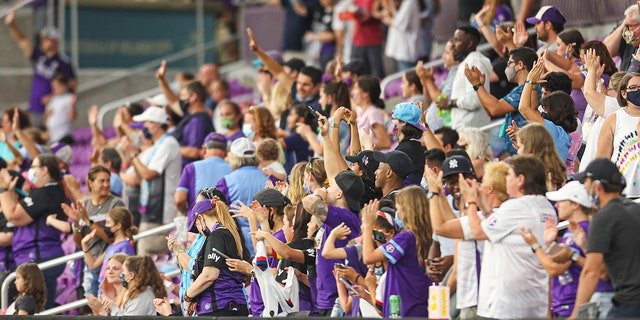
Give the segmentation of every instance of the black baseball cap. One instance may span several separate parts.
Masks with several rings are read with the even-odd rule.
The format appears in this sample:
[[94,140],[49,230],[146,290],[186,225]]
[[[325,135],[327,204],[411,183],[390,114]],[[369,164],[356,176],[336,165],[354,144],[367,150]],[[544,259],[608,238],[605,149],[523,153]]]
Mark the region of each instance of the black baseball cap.
[[371,150],[364,150],[353,156],[346,156],[345,158],[346,160],[355,163],[359,163],[360,167],[373,173],[376,171],[379,165],[379,161],[374,158],[374,152]]
[[296,58],[292,58],[284,63],[284,66],[286,66],[293,70],[298,71],[300,71],[306,65],[304,61],[302,59]]
[[343,71],[352,72],[350,73],[356,74],[359,76],[369,74],[368,69],[365,63],[361,60],[357,59],[354,59],[350,61],[350,62],[343,66]]
[[279,191],[275,189],[271,188],[267,188],[262,190],[261,190],[254,195],[253,200],[257,201],[262,205],[268,207],[283,207],[287,205],[287,204],[291,204],[290,200]]
[[411,159],[407,154],[399,150],[395,150],[385,153],[378,151],[374,151],[374,158],[380,162],[388,163],[395,174],[402,179],[404,179],[412,172],[413,168],[413,163]]
[[365,193],[365,187],[364,183],[360,177],[351,170],[346,170],[337,174],[335,178],[336,183],[343,193],[346,201],[350,210],[354,212],[359,212],[361,208],[360,199]]
[[456,174],[463,173],[474,173],[473,168],[468,158],[464,156],[460,155],[455,155],[445,159],[442,166],[443,174],[443,178]]

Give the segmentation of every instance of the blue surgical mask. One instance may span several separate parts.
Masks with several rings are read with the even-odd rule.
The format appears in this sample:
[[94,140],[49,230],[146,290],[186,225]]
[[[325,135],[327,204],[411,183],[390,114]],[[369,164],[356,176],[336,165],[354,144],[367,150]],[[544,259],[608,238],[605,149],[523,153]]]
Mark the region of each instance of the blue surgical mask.
[[396,210],[394,219],[396,224],[400,229],[404,229],[405,226],[404,221],[398,218],[398,213]]
[[254,135],[254,133],[251,127],[251,124],[243,124],[242,129],[242,131],[244,135],[247,139],[252,140]]
[[310,188],[309,186],[303,185],[303,188],[304,190],[307,194],[308,195],[312,194],[313,192]]
[[147,127],[143,127],[142,132],[144,137],[148,140],[152,140],[153,136],[153,135]]
[[378,277],[383,275],[385,271],[384,268],[385,267],[381,264],[380,266],[374,266],[374,272],[377,277],[378,275]]
[[296,101],[298,101],[300,103],[305,103],[310,101],[313,100],[313,96],[310,96],[303,98],[298,94],[300,93],[296,93]]
[[636,91],[627,92],[627,100],[637,106],[640,106],[640,90],[636,90]]
[[28,178],[31,183],[35,184],[37,180],[37,178],[35,174],[35,168],[30,168],[28,171]]

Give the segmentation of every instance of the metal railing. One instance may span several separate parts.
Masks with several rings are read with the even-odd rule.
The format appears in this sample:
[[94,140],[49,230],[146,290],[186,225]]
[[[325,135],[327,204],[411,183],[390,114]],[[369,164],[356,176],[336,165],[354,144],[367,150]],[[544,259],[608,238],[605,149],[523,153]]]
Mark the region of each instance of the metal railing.
[[[76,252],[70,255],[60,257],[38,264],[39,269],[43,270],[67,263],[69,261],[80,259],[84,257],[84,252]],[[4,280],[0,289],[2,293],[1,306],[3,310],[7,308],[9,304],[9,287],[11,282],[15,280],[16,276],[16,272],[11,272]],[[175,223],[172,222],[159,227],[142,232],[133,237],[134,242],[136,242],[140,239],[175,229]]]
[[4,3],[0,4],[0,18],[4,18],[9,12],[18,10],[19,9],[28,5],[34,1],[35,0],[18,0],[14,1],[8,1]]

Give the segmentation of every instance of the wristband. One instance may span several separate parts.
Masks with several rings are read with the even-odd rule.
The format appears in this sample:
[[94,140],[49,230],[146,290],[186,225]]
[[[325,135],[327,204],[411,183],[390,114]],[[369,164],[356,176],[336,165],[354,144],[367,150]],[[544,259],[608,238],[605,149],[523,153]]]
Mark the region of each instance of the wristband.
[[536,85],[539,84],[528,79],[525,81],[525,83],[533,85]]
[[532,245],[531,248],[532,252],[535,254],[537,249],[541,247],[537,242],[536,244]]
[[191,302],[192,298],[187,295],[186,290],[183,297],[184,302]]
[[473,85],[473,90],[476,91],[481,87],[482,87],[482,84],[480,83]]

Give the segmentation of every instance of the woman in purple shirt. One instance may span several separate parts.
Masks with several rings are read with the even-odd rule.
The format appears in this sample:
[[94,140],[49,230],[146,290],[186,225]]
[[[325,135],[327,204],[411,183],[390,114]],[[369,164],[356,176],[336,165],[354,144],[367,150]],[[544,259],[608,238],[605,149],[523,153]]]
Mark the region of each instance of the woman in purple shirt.
[[399,295],[401,299],[401,317],[428,317],[428,289],[432,282],[426,274],[425,264],[432,241],[432,230],[428,215],[429,210],[428,201],[423,189],[417,186],[412,186],[402,189],[396,196],[396,214],[395,221],[401,229],[390,241],[377,248],[374,247],[373,238],[373,227],[377,219],[379,202],[375,200],[361,210],[362,218],[363,259],[365,264],[375,264],[385,261],[389,261],[383,300],[384,306],[383,317],[389,317],[389,297],[393,295]]
[[[243,259],[243,252],[242,241],[235,222],[229,213],[227,206],[216,197],[212,200],[203,200],[211,208],[198,214],[195,218],[194,224],[200,233],[208,237],[194,264],[193,273],[195,279],[185,292],[183,298],[188,310],[193,311],[199,316],[248,316],[249,312],[243,290],[243,277],[241,273],[230,271],[225,259]],[[202,201],[195,205],[200,207]]]

